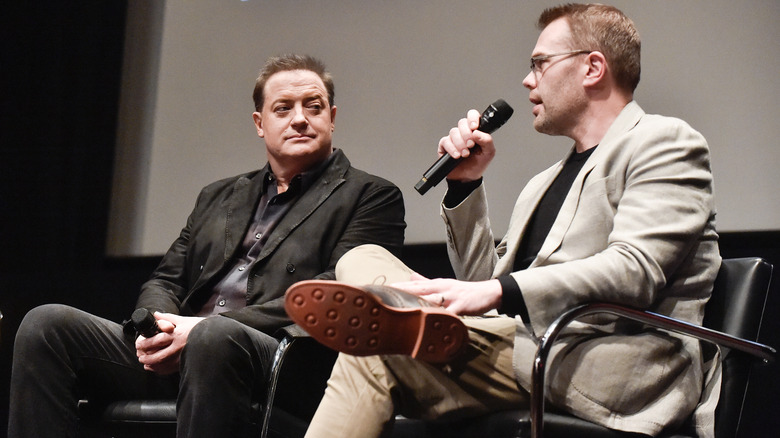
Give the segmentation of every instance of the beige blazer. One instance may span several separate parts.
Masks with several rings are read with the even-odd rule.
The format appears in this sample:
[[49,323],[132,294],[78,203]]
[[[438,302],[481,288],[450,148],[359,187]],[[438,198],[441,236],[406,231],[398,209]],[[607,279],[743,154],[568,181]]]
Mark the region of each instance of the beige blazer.
[[[645,114],[635,101],[626,106],[578,174],[536,259],[526,271],[512,272],[515,255],[532,212],[566,161],[561,161],[530,180],[517,199],[506,236],[495,247],[488,217],[484,184],[454,209],[441,208],[448,232],[448,251],[458,279],[481,280],[509,274],[517,281],[529,310],[531,333],[522,322],[518,324],[513,363],[519,385],[528,390],[536,339],[561,312],[586,302],[605,301],[650,310],[700,324],[720,263],[714,220],[715,214],[709,152],[705,139],[682,120]],[[705,379],[699,342],[601,316],[574,325],[554,352],[548,378],[548,401],[581,417],[614,429],[656,434],[668,426],[676,426],[689,416],[699,402]]]

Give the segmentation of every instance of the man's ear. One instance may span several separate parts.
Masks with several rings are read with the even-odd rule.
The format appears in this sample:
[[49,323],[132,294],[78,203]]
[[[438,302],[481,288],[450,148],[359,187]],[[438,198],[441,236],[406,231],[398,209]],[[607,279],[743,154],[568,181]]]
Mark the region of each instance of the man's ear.
[[258,112],[253,112],[252,116],[259,137],[264,138],[264,133],[262,125],[262,113]]
[[600,51],[594,51],[587,55],[586,61],[588,70],[585,75],[583,85],[587,87],[595,86],[603,81],[608,76],[608,67],[605,56]]

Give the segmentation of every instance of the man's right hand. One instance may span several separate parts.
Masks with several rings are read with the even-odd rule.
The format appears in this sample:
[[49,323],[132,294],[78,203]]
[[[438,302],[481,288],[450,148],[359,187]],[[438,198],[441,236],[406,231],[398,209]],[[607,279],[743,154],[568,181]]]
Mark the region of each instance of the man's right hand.
[[441,138],[438,145],[438,152],[440,156],[446,153],[455,158],[464,158],[462,162],[448,174],[447,179],[465,182],[477,180],[481,177],[495,155],[495,149],[491,135],[477,130],[479,126],[480,114],[477,110],[471,109],[467,114],[466,118],[459,120],[457,126],[451,129],[449,135]]

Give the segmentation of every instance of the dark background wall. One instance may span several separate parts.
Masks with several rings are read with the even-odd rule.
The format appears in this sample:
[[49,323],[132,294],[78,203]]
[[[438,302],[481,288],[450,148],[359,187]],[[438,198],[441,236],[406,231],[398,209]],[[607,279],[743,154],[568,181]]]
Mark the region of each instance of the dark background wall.
[[[34,306],[49,302],[67,303],[118,321],[131,311],[138,288],[158,262],[156,257],[109,259],[104,256],[109,199],[115,143],[126,2],[97,0],[90,2],[4,2],[0,8],[0,245],[0,309],[4,313],[0,343],[0,437],[5,435],[13,334],[25,313]],[[760,436],[780,426],[777,410],[780,391],[777,365],[756,368],[747,402],[751,412],[744,422],[744,437]],[[723,257],[762,256],[780,267],[780,231],[725,233],[721,240]],[[409,265],[428,276],[451,276],[443,244],[407,246],[404,257]],[[765,319],[769,324],[760,340],[780,347],[776,314],[780,309],[780,280],[774,284]]]
[[109,287],[100,287],[114,148],[126,5],[124,1],[32,1],[28,2],[6,1],[0,3],[0,240],[0,309],[3,313],[0,356],[0,436],[5,436],[12,342],[15,330],[26,311],[39,303],[62,302],[99,311],[115,302]]

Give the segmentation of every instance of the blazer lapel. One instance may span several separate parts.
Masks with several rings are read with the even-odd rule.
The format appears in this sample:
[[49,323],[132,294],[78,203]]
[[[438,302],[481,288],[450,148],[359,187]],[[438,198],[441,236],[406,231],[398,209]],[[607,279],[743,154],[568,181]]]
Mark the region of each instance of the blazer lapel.
[[252,221],[255,210],[259,201],[261,192],[263,187],[263,178],[266,173],[265,169],[257,173],[248,177],[241,177],[236,183],[232,194],[226,201],[225,236],[224,261],[229,260],[233,255],[238,247],[244,239],[248,224]]
[[562,169],[563,160],[552,166],[537,176],[530,180],[517,199],[506,235],[504,239],[506,243],[506,253],[501,255],[501,259],[497,265],[495,275],[503,275],[512,271],[520,244],[521,237],[524,233],[532,216],[543,196]]
[[568,229],[575,216],[579,202],[584,182],[587,176],[595,166],[596,162],[592,155],[580,171],[572,184],[572,186],[567,194],[555,220],[537,256],[531,265],[532,267],[545,261],[553,252],[559,248]]
[[[624,108],[612,124],[605,134],[601,142],[601,145],[608,145],[610,149],[615,146],[612,141],[617,137],[633,129],[645,114],[645,113],[635,101],[630,101]],[[607,154],[603,151],[608,148],[601,148],[594,151],[594,156]]]
[[[214,217],[213,220],[223,220],[225,224],[225,234],[224,245],[222,249],[222,259],[215,257],[209,257],[206,261],[206,265],[201,267],[201,272],[189,295],[192,296],[212,279],[216,277],[219,272],[231,258],[242,241],[247,227],[251,220],[263,185],[261,181],[266,172],[260,171],[239,178],[234,184],[232,192],[222,203],[223,207],[219,217]],[[218,254],[219,248],[215,248],[214,252]],[[215,247],[220,242],[214,242]]]

